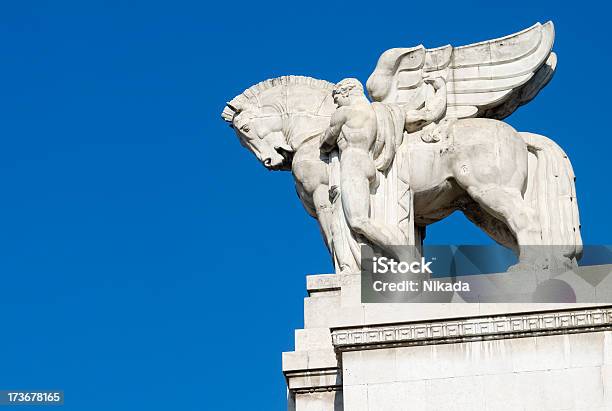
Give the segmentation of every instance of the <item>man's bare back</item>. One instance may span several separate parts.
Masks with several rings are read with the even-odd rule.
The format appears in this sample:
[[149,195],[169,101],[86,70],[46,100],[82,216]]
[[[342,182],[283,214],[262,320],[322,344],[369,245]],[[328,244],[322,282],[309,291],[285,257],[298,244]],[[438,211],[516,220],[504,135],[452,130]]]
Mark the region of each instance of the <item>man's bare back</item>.
[[341,170],[341,175],[345,181],[349,178],[353,180],[356,179],[367,179],[370,183],[375,177],[375,165],[370,153],[371,148],[376,138],[376,115],[369,102],[365,102],[357,101],[348,106],[340,106],[332,118],[330,124],[330,129],[334,129],[338,130],[338,136],[335,142],[342,154],[340,162]]
[[376,115],[369,102],[364,103],[360,102],[349,106],[341,107],[338,111],[340,112],[342,124],[338,141],[338,147],[343,152],[349,149],[356,149],[362,151],[369,152],[370,149],[376,138]]

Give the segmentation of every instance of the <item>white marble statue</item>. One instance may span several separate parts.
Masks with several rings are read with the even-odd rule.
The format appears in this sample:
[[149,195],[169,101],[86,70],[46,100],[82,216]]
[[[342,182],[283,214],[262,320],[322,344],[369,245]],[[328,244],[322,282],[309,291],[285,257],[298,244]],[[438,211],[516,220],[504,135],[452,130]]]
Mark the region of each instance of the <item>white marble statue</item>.
[[[535,134],[518,132],[501,120],[535,97],[551,78],[556,67],[556,56],[552,51],[554,32],[552,21],[503,38],[461,47],[446,46],[427,50],[423,46],[390,49],[383,53],[367,83],[367,90],[374,103],[369,101],[360,82],[350,78],[335,84],[302,76],[288,76],[264,81],[249,88],[228,103],[221,116],[233,126],[241,142],[270,170],[292,170],[298,193],[307,211],[318,220],[325,240],[338,271],[356,271],[360,265],[359,245],[364,243],[383,250],[392,245],[421,245],[426,226],[460,210],[497,242],[513,249],[520,258],[516,268],[542,268],[573,265],[580,256],[582,247],[573,171],[566,154],[549,138]],[[556,255],[544,255],[533,251],[536,245],[556,245]]]

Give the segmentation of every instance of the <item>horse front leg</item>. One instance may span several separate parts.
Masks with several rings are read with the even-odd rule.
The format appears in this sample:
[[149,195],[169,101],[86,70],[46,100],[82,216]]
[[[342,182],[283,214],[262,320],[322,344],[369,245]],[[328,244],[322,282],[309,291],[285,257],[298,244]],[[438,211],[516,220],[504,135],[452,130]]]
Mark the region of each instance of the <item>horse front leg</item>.
[[312,195],[312,199],[317,220],[318,220],[322,234],[329,250],[333,255],[333,243],[332,220],[332,209],[328,197],[328,189],[326,185],[319,185],[314,191]]
[[331,204],[329,200],[328,187],[324,184],[319,184],[310,193],[301,182],[296,181],[296,191],[306,211],[317,220],[324,242],[333,259],[334,258],[333,229],[332,227],[333,223],[332,211]]
[[333,206],[330,200],[329,187],[324,184],[320,184],[314,191],[312,197],[320,227],[327,242],[333,259],[335,257],[339,272],[350,271],[354,271],[356,267],[355,259],[350,249],[350,245],[345,241],[341,231],[340,221],[336,221],[333,211]]

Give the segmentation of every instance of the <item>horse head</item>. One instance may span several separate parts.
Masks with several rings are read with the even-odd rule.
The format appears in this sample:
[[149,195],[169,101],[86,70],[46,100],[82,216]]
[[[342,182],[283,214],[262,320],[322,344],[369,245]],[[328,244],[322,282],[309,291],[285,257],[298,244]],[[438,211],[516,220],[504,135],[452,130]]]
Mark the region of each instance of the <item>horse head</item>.
[[268,110],[262,109],[246,101],[242,101],[234,99],[226,105],[222,115],[225,120],[228,121],[238,137],[241,144],[255,155],[260,162],[269,170],[286,170],[290,165],[287,156],[282,154],[289,148],[282,134],[282,123],[280,115],[267,112]]
[[331,93],[334,84],[308,77],[294,76],[285,76],[261,82],[249,88],[226,104],[222,114],[223,119],[229,123],[235,131],[242,145],[251,151],[268,170],[290,170],[293,154],[303,141],[305,135],[312,134],[311,128],[326,128],[329,124],[329,117],[335,107]]

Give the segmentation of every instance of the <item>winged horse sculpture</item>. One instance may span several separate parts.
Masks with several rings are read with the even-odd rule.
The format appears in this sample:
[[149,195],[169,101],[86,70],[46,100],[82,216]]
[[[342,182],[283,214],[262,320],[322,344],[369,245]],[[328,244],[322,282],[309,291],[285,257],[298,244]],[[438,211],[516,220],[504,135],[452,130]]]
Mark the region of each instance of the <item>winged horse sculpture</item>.
[[[300,76],[286,76],[260,82],[228,102],[221,115],[234,129],[241,143],[269,170],[292,170],[298,194],[307,212],[318,220],[324,238],[338,271],[357,270],[360,265],[359,244],[379,245],[365,226],[393,227],[403,232],[403,244],[421,245],[425,235],[425,227],[459,210],[497,242],[514,250],[520,259],[516,268],[545,268],[553,266],[572,266],[581,256],[582,244],[573,170],[568,157],[558,145],[545,136],[517,131],[501,120],[534,98],[553,76],[557,60],[553,52],[554,28],[551,21],[502,38],[460,47],[446,46],[430,49],[421,46],[389,49],[382,54],[366,85],[376,117],[374,141],[367,150],[372,161],[384,154],[390,161],[377,161],[376,178],[369,183],[370,194],[360,194],[347,183],[353,175],[350,168],[342,166],[343,151],[336,146],[329,154],[320,150],[320,139],[330,135],[330,120],[337,116],[339,87],[326,81]],[[412,128],[400,117],[429,110],[432,101],[440,97],[441,89],[445,101],[439,116]],[[345,204],[360,205],[359,200],[366,204],[367,221],[354,219]],[[554,246],[554,255],[543,255],[534,251],[540,245]],[[362,92],[357,87],[346,95],[363,103]],[[395,114],[385,117],[381,113],[384,109]],[[436,81],[445,83],[443,88],[434,87]],[[343,130],[336,130],[341,140]]]

